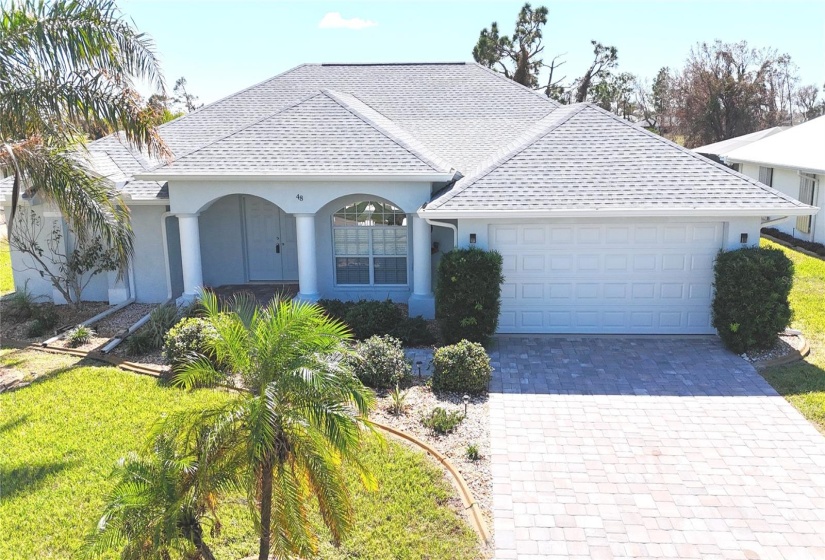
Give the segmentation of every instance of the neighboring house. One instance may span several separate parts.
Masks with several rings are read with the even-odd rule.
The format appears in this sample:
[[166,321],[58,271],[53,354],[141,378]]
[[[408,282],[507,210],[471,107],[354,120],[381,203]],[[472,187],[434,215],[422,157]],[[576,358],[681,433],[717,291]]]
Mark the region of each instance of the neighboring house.
[[[119,187],[131,210],[136,239],[133,287],[117,283],[114,275],[99,279],[89,292],[94,299],[123,300],[132,292],[139,301],[156,302],[172,296],[194,297],[200,287],[261,282],[298,282],[299,298],[388,299],[409,303],[411,315],[434,316],[433,270],[441,253],[456,246],[495,249],[503,255],[506,280],[502,289],[500,332],[615,333],[711,333],[712,266],[716,252],[758,244],[762,215],[808,216],[817,210],[682,148],[588,103],[562,106],[479,65],[455,64],[302,65],[160,127],[176,158],[161,165],[125,148],[115,135],[90,144],[95,165]],[[51,289],[35,274],[15,271],[15,285],[51,296]]]
[[[717,162],[724,163],[726,155],[734,150],[783,131],[790,127],[777,126],[752,133],[694,148],[693,151],[709,158]],[[735,171],[740,171],[738,163],[730,165]]]
[[[727,163],[739,166],[742,173],[808,205],[819,207],[825,206],[825,193],[822,182],[825,177],[825,115],[811,120],[728,152],[724,156]],[[771,221],[777,221],[773,226],[798,238],[825,244],[825,220],[819,215],[788,215],[778,212],[770,214]]]

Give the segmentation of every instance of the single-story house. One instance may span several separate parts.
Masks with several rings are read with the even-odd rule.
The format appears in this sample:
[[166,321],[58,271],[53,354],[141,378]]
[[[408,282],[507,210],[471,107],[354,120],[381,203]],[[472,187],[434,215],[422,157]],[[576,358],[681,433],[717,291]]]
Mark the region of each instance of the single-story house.
[[[822,181],[825,177],[825,115],[808,121],[730,151],[723,156],[728,164],[738,166],[742,173],[806,204],[819,207],[825,206],[825,191],[822,187]],[[825,221],[819,215],[803,215],[779,221],[772,226],[805,241],[825,243]],[[777,220],[785,216],[781,213],[770,215]]]
[[[780,132],[789,128],[786,126],[777,126],[717,142],[694,148],[693,151],[718,162],[725,163],[725,158],[729,152]],[[731,167],[737,171],[741,171],[738,164],[731,164]]]
[[[410,315],[434,316],[433,272],[441,254],[457,246],[499,250],[505,263],[499,331],[525,333],[711,333],[712,266],[716,252],[757,244],[763,215],[810,216],[816,209],[589,104],[562,105],[474,63],[442,64],[308,64],[297,67],[161,126],[160,132],[175,155],[170,162],[156,162],[130,149],[114,134],[88,146],[100,173],[116,184],[130,209],[137,243],[132,275],[120,282],[113,273],[90,284],[88,297],[115,302],[134,295],[138,301],[159,302],[171,297],[193,298],[201,287],[266,282],[295,282],[299,298],[386,299],[409,303]],[[51,296],[52,288],[37,275],[16,265],[15,286]],[[47,208],[41,210],[50,220],[62,219]]]

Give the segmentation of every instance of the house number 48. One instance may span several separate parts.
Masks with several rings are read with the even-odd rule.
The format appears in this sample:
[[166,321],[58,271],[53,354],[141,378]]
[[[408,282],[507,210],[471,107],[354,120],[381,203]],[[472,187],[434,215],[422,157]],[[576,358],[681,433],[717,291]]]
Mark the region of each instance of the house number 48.
[[304,198],[302,194],[297,194],[296,197],[297,200],[302,201],[303,201]]

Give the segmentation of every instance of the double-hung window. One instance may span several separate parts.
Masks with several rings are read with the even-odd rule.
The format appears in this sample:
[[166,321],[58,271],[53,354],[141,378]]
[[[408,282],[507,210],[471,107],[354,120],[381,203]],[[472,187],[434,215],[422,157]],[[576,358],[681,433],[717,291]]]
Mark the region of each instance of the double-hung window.
[[773,171],[775,170],[771,167],[759,166],[759,181],[767,186],[772,187]]
[[408,284],[407,275],[408,231],[406,215],[396,206],[383,202],[369,200],[348,205],[333,214],[333,245],[335,264],[335,282],[339,285],[404,285]]
[[[814,174],[806,173],[800,173],[799,201],[812,206],[814,202],[814,192],[816,184],[816,178]],[[802,233],[811,233],[812,216],[798,216],[796,223],[796,230]]]

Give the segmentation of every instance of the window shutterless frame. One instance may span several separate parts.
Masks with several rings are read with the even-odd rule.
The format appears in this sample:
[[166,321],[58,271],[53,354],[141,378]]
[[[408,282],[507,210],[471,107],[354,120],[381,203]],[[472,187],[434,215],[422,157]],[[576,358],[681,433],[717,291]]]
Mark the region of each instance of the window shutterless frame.
[[[332,217],[332,236],[334,280],[336,286],[359,287],[405,287],[409,286],[409,226],[406,222],[406,215],[398,208],[390,204],[373,201],[361,201],[349,205],[334,213]],[[380,281],[379,272],[381,278],[403,277],[404,282]],[[370,219],[375,211],[381,223],[375,223]],[[404,247],[402,255],[397,248],[398,243],[403,243]],[[336,221],[341,221],[344,225],[336,225]],[[380,246],[382,250],[376,250],[376,245]]]

